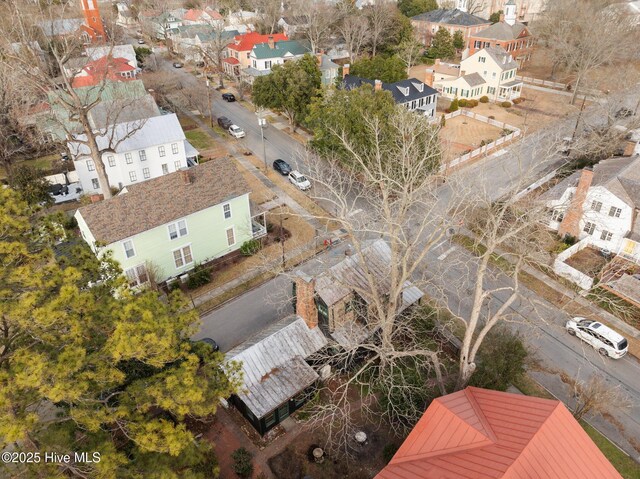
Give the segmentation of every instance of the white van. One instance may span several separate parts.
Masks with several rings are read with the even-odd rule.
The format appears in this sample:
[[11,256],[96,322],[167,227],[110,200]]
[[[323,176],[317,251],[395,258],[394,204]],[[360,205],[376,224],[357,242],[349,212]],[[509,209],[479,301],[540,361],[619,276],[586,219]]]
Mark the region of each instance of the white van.
[[576,336],[593,346],[601,355],[617,359],[621,358],[627,353],[628,347],[628,343],[626,339],[615,331],[599,322],[586,319],[582,317],[576,317],[566,322],[566,327],[569,334]]

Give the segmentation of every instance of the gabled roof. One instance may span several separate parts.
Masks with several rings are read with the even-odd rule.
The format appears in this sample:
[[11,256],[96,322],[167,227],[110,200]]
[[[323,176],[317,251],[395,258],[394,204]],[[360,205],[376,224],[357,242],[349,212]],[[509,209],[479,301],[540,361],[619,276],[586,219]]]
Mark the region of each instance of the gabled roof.
[[[395,102],[401,104],[421,98],[437,94],[437,90],[414,78],[412,78],[393,83],[382,83],[382,89],[391,92]],[[365,84],[369,84],[375,87],[375,81],[352,75],[345,75],[343,82],[345,88],[348,89],[358,88]]]
[[640,157],[636,156],[628,157],[613,158],[606,160],[600,162],[593,167],[593,175],[592,186],[602,186],[626,203],[632,207],[640,208]]
[[[390,290],[389,275],[391,260],[391,250],[384,240],[378,239],[362,250],[363,259],[359,253],[347,258],[319,275],[316,279],[315,291],[327,306],[331,306],[355,291],[368,303],[371,298],[371,294],[365,294],[372,288],[366,276],[370,273],[374,278],[375,286],[382,294]],[[402,291],[403,304],[399,308],[404,309],[417,301],[425,294],[407,280]]]
[[306,363],[305,359],[323,348],[328,342],[318,326],[311,330],[301,317],[290,316],[261,332],[227,353],[225,357],[227,361],[242,361],[243,383],[243,391],[239,392],[238,396],[257,418],[261,418],[315,382],[319,377],[312,367]]
[[491,479],[550,478],[583,479],[588,478],[617,479],[621,477],[561,402],[522,395],[469,387],[464,390],[435,399],[387,466],[377,475],[375,479]]
[[38,24],[45,36],[50,37],[61,36],[78,33],[84,23],[84,19],[76,18],[70,19],[56,19],[43,21]]
[[233,42],[228,45],[228,48],[237,51],[251,51],[256,44],[267,43],[270,36],[272,36],[275,41],[279,41],[288,40],[288,38],[285,34],[275,33],[273,35],[263,35],[256,32],[251,32],[241,35],[236,35]]
[[[227,159],[215,159],[184,171],[180,171],[132,185],[127,186],[126,191],[108,200],[82,207],[78,210],[96,240],[108,244],[127,238],[222,203],[227,200],[249,193],[250,189],[237,169]],[[183,176],[186,172],[190,178],[190,184],[185,183]]]
[[466,81],[466,82],[470,87],[474,87],[485,84],[486,82],[479,73],[472,73],[463,76],[462,79]]
[[95,85],[106,80],[117,81],[131,80],[132,78],[126,78],[121,75],[123,73],[135,71],[135,67],[130,65],[126,58],[118,57],[119,58],[103,57],[97,60],[88,62],[82,70],[86,74],[82,76],[76,76],[73,80],[73,88],[82,87]]
[[465,62],[476,61],[475,57],[485,54],[491,57],[498,66],[503,70],[511,70],[518,67],[518,64],[513,59],[512,55],[507,52],[503,47],[499,46],[495,47],[486,47],[480,50],[461,62],[461,68],[464,67]]
[[513,26],[505,22],[498,22],[474,34],[473,37],[505,41],[513,40],[519,37],[527,28],[524,24],[516,22]]
[[[99,129],[96,140],[100,149],[104,150],[115,144],[115,153],[121,153],[139,150],[178,141],[185,141],[185,136],[176,114],[167,114],[139,120],[108,125],[104,128]],[[84,155],[89,155],[89,150],[86,144],[69,141],[68,145],[70,152],[74,158]],[[83,134],[75,136],[79,141],[86,140],[86,136]]]
[[257,59],[280,58],[287,56],[289,54],[295,56],[300,56],[310,52],[310,48],[307,41],[290,40],[274,41],[274,48],[271,48],[268,43],[257,44],[253,47],[252,52]]
[[104,46],[94,46],[86,48],[86,52],[89,59],[94,61],[104,57],[110,56],[113,58],[125,58],[132,66],[137,67],[137,61],[135,51],[131,44],[122,44],[124,45]]
[[197,21],[218,20],[222,20],[223,18],[219,12],[211,8],[207,7],[203,10],[199,9],[191,9],[187,10],[182,18],[187,21]]
[[457,9],[438,9],[411,17],[411,20],[445,24],[450,25],[468,26],[481,25],[485,24],[489,25],[491,22],[487,20]]

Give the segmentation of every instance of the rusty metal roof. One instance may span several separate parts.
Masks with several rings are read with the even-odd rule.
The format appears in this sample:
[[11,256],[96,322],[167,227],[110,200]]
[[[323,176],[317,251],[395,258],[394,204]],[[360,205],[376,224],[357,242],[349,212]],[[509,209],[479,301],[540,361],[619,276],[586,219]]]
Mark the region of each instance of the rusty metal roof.
[[617,479],[621,477],[561,402],[522,395],[469,387],[464,390],[435,399],[387,466],[374,479],[473,479],[514,478]]
[[283,403],[312,384],[319,377],[315,370],[305,362],[305,358],[309,357],[327,344],[327,340],[318,327],[310,329],[301,317],[289,316],[230,351],[225,356],[227,361],[238,361],[242,363],[243,381],[243,390],[237,395],[257,418],[262,418]]

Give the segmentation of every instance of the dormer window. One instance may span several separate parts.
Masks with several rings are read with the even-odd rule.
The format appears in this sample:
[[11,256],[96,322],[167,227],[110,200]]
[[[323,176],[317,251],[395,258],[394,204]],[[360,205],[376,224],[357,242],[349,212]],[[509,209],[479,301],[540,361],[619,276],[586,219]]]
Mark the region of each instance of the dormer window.
[[424,90],[424,84],[422,83],[412,83],[413,85],[418,91],[422,93]]
[[397,87],[401,93],[405,96],[408,96],[409,94],[409,88],[407,87]]

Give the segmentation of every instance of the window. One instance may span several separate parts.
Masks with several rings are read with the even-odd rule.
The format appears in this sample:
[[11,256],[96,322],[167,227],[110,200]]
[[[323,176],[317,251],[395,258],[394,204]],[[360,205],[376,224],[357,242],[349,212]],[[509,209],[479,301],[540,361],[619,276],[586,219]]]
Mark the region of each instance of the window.
[[174,166],[176,171],[180,169],[182,166],[181,161],[179,160],[174,162]]
[[172,150],[172,154],[176,155],[179,152],[178,145],[177,143],[173,143],[171,146]]
[[585,232],[590,235],[592,235],[595,230],[595,224],[590,222],[586,222],[584,227],[583,230]]
[[122,243],[122,244],[125,251],[125,254],[127,258],[131,258],[131,257],[135,256],[135,252],[133,242],[132,240],[127,240]]
[[485,63],[486,61],[486,57],[482,56],[481,56],[477,58],[480,63]]
[[496,79],[496,72],[492,72],[492,79]]
[[233,246],[235,243],[235,238],[234,229],[233,227],[226,229],[226,234],[228,246]]
[[232,215],[231,212],[231,208],[229,203],[223,205],[224,218],[226,219],[230,219]]
[[600,240],[609,241],[612,239],[612,233],[608,231],[604,230],[603,230],[601,234]]
[[479,49],[481,48],[481,41],[475,41],[474,44],[474,48]]
[[272,64],[272,62],[270,61],[265,61],[265,69],[270,69]]
[[551,217],[553,221],[560,222],[563,220],[564,216],[564,211],[557,209],[555,210],[553,210],[552,213]]
[[162,172],[163,174],[167,174],[169,173],[168,169],[168,165],[167,164],[163,164],[161,165],[162,167]]
[[613,205],[610,209],[609,214],[609,216],[616,217],[620,217],[622,211],[621,208],[613,207]]
[[125,153],[125,158],[126,164],[133,164],[132,155],[129,151],[129,153]]
[[149,281],[149,277],[144,264],[141,264],[125,271],[125,275],[126,275],[129,282],[130,286],[139,286]]
[[180,221],[168,225],[169,236],[171,240],[173,240],[179,237],[187,236],[188,230],[187,232],[186,220],[180,220]]
[[139,153],[139,157],[140,161],[146,161],[147,157],[146,156],[146,151],[144,150],[140,150]]
[[268,428],[274,425],[276,422],[275,412],[273,412],[264,417],[265,424],[265,427]]
[[176,268],[180,268],[193,262],[190,246],[186,246],[177,250],[173,251],[174,260]]
[[160,157],[164,157],[166,155],[165,151],[165,147],[163,146],[159,146],[158,149],[159,155]]
[[130,181],[133,182],[137,181],[137,176],[135,171],[130,171],[129,174]]
[[495,87],[488,87],[487,89],[487,93],[490,94],[494,94],[495,92]]
[[252,60],[252,64],[253,68],[257,68],[257,64],[256,60]]
[[95,190],[100,189],[99,182],[97,178],[93,178],[92,180],[91,178],[92,186]]
[[94,160],[87,160],[86,163],[88,171],[95,171],[95,165],[93,161]]
[[596,201],[594,200],[591,205],[591,209],[597,212],[600,212],[602,207],[602,202]]
[[143,168],[143,175],[144,179],[149,179],[150,177],[150,172],[149,168]]
[[108,164],[110,167],[114,167],[116,166],[115,157],[111,155],[109,155],[108,158]]

